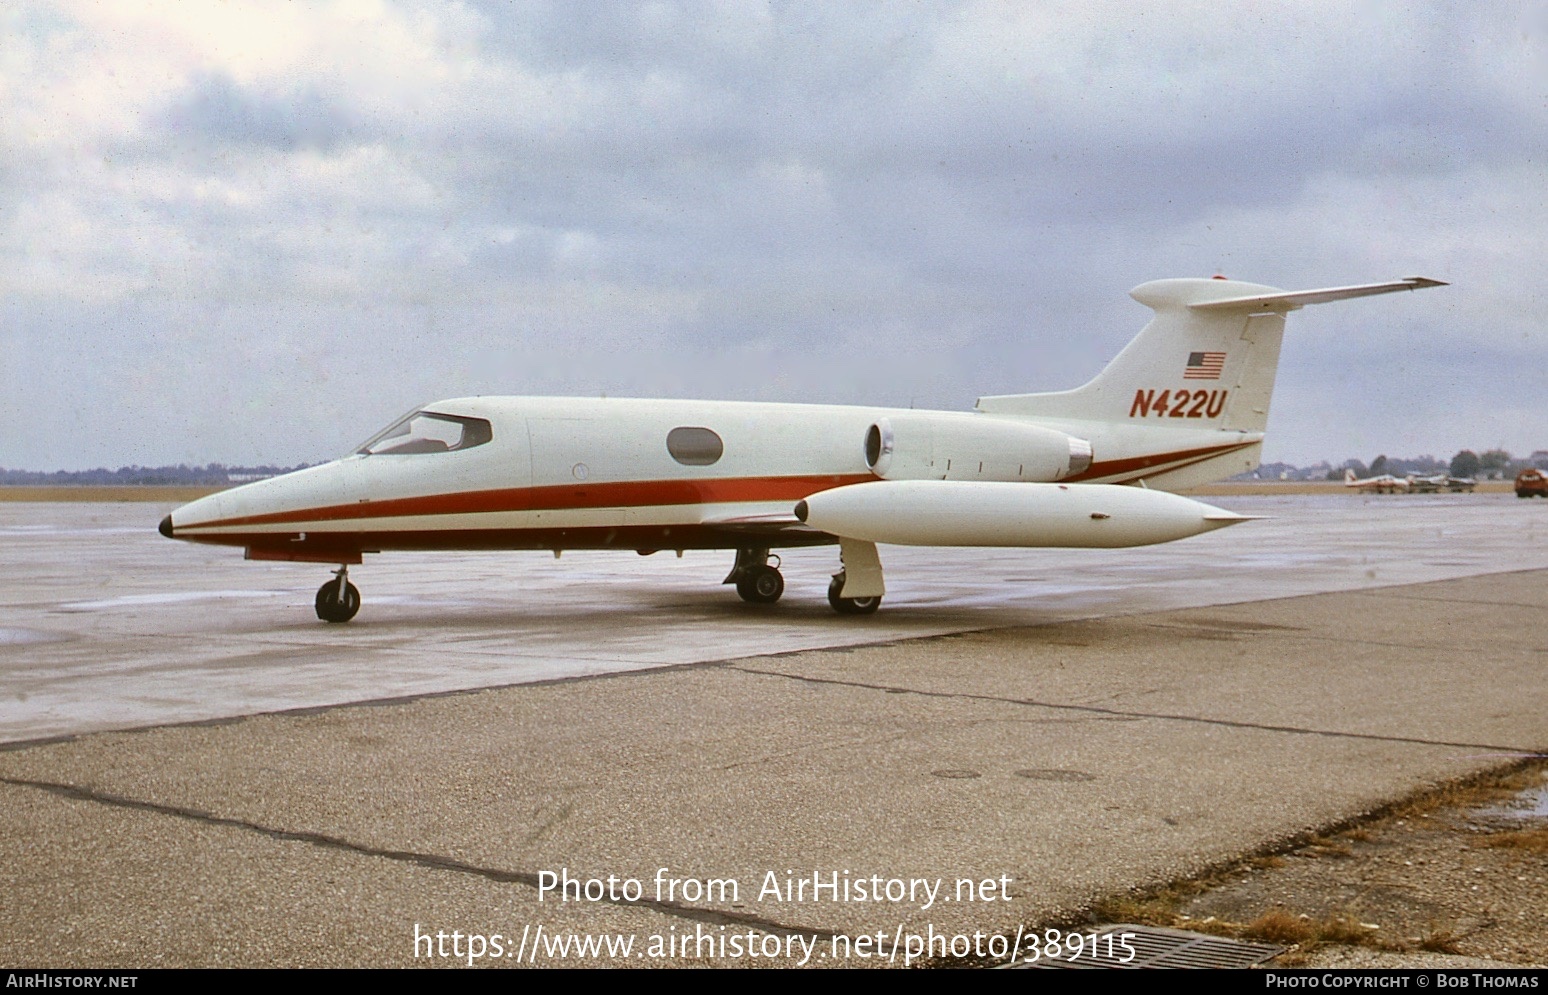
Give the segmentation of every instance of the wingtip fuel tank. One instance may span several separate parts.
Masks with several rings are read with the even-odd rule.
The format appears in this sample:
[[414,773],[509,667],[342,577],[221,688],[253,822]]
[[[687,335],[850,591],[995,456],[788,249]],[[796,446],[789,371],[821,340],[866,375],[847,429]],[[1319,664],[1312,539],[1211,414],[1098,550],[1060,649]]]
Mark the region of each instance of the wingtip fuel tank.
[[849,485],[810,495],[796,507],[796,515],[809,526],[840,537],[880,543],[927,546],[1066,547],[1120,548],[1168,542],[1221,528],[1250,518],[1175,493],[1118,485],[929,481],[882,481]]

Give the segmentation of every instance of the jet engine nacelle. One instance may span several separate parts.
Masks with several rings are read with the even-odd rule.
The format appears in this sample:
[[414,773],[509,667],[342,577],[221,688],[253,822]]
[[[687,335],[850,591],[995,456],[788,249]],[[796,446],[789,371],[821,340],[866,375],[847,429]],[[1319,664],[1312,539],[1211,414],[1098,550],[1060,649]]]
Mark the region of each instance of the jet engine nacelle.
[[960,480],[1014,482],[1054,482],[1085,471],[1092,463],[1092,448],[1089,442],[1046,427],[983,416],[921,413],[893,415],[876,421],[868,428],[864,442],[865,460],[872,472],[885,480]]

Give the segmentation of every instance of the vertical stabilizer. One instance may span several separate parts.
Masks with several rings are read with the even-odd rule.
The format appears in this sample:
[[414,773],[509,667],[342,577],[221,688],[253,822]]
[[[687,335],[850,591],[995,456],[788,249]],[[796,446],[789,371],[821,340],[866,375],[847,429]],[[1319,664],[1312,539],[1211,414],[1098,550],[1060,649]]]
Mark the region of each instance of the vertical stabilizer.
[[1065,392],[980,397],[977,407],[983,413],[1134,425],[1260,433],[1266,428],[1286,313],[1309,304],[1443,285],[1440,281],[1413,277],[1387,283],[1287,292],[1270,287],[1223,279],[1171,279],[1148,282],[1131,291],[1131,296],[1154,311],[1154,317],[1128,346],[1088,384]]
[[1131,290],[1131,296],[1154,311],[1152,321],[1088,384],[1070,391],[980,398],[977,408],[985,413],[1198,428],[1261,430],[1265,423],[1278,361],[1283,314],[1233,310],[1202,312],[1191,308],[1193,304],[1278,294],[1274,288],[1228,280],[1174,279],[1149,282]]

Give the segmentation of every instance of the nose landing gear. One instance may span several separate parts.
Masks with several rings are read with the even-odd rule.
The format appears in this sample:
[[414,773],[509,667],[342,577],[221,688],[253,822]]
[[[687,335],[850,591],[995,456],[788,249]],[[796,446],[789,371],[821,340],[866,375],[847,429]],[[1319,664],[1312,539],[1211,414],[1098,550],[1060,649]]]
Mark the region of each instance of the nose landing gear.
[[340,569],[334,573],[337,579],[324,583],[318,590],[315,601],[315,608],[318,618],[329,623],[345,623],[352,619],[358,612],[361,602],[359,590],[347,580],[347,565],[341,565]]

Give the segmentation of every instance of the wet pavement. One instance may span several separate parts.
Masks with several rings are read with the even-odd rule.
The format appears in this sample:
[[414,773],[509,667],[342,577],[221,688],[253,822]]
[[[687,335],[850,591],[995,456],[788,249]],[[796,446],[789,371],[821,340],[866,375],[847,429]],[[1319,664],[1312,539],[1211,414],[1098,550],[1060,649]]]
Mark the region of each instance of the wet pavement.
[[344,627],[318,623],[311,600],[329,571],[316,565],[245,562],[239,552],[165,540],[154,528],[169,508],[150,504],[0,503],[0,734],[5,741],[618,672],[768,654],[1340,590],[1354,590],[1548,565],[1548,507],[1498,494],[1382,497],[1336,494],[1209,498],[1224,507],[1269,518],[1167,545],[1126,550],[976,550],[881,547],[889,593],[876,617],[837,617],[825,603],[826,583],[837,564],[836,549],[804,549],[783,553],[787,595],[777,606],[746,606],[721,584],[731,553],[569,553],[383,554],[350,571],[365,601],[359,617]]

